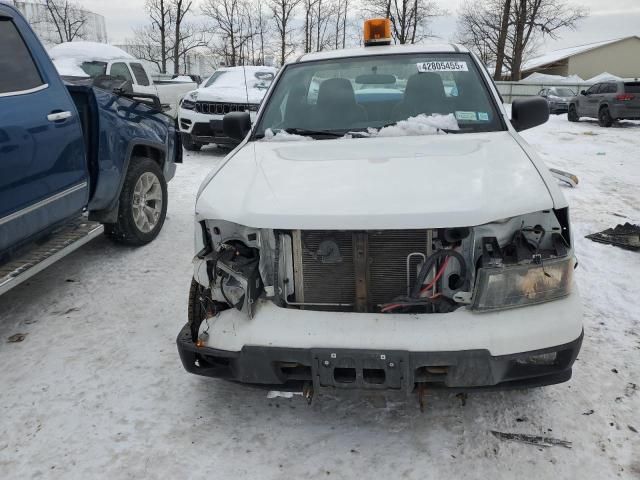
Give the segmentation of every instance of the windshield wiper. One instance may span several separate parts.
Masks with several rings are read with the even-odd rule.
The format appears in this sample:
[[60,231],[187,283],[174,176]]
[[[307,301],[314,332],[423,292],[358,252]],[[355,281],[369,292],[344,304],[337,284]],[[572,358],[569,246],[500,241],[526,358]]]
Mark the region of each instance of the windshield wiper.
[[302,128],[286,128],[282,130],[290,134],[305,136],[312,136],[316,135],[321,136],[327,136],[335,138],[343,137],[346,134],[343,132],[341,133],[323,130],[313,130]]

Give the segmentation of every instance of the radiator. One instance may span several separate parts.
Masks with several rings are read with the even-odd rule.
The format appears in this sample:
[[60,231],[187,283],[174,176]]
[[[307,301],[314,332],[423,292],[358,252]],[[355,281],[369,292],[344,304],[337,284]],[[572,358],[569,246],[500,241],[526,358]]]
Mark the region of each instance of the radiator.
[[378,305],[392,301],[395,297],[407,295],[407,288],[413,286],[419,266],[426,255],[430,254],[431,230],[344,231],[292,231],[295,278],[295,301],[310,309],[323,309],[347,311],[379,311]]

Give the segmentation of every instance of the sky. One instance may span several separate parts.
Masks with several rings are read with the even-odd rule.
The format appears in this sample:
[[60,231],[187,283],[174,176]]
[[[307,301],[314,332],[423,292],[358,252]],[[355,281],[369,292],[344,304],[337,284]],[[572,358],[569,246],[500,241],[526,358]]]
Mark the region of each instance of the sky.
[[[640,35],[640,0],[578,0],[580,5],[589,9],[591,15],[579,23],[576,31],[566,30],[562,31],[558,40],[547,40],[542,44],[537,53],[541,54],[551,50],[632,35]],[[144,9],[144,0],[79,0],[87,9],[105,16],[110,43],[118,44],[123,42],[130,34],[133,27],[144,25],[147,21]],[[447,41],[453,40],[456,28],[456,11],[465,0],[433,0],[449,14],[436,19],[430,27],[434,35]]]

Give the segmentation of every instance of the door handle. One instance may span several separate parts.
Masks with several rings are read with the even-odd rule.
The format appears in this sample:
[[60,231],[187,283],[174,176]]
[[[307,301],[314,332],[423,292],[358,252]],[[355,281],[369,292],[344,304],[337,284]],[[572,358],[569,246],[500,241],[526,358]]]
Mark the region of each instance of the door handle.
[[54,122],[64,120],[71,117],[72,113],[69,111],[63,111],[59,112],[51,113],[47,115],[47,119],[52,122]]

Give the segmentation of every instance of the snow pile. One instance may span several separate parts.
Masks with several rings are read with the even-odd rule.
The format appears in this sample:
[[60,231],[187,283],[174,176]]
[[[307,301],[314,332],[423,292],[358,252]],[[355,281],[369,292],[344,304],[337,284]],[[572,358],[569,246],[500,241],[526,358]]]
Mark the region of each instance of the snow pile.
[[623,79],[607,72],[604,72],[591,78],[585,81],[587,83],[591,83],[593,84],[605,81],[622,81]]
[[435,114],[430,116],[423,114],[400,121],[393,125],[384,127],[379,130],[371,128],[368,129],[368,136],[375,137],[419,136],[420,135],[431,135],[438,134],[440,130],[459,130],[459,126],[454,114],[442,115]]
[[263,141],[277,141],[286,142],[303,141],[307,141],[314,140],[312,137],[293,134],[288,133],[283,130],[279,130],[278,132],[274,133],[272,129],[268,128],[265,131]]
[[529,76],[521,81],[521,83],[549,84],[577,84],[585,82],[582,78],[577,75],[571,75],[566,77],[558,75],[551,75],[539,73],[534,73]]

